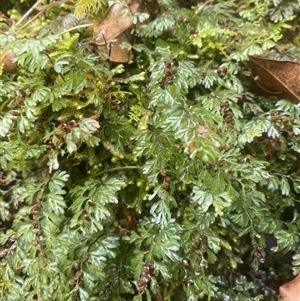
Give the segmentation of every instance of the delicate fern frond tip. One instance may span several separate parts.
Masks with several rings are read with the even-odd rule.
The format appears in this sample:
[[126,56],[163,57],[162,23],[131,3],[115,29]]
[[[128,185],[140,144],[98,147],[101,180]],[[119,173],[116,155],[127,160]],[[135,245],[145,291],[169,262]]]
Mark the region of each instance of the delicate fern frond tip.
[[91,15],[95,15],[98,14],[102,15],[106,9],[108,5],[106,0],[77,0],[75,4],[75,7],[74,12],[76,16],[79,20]]

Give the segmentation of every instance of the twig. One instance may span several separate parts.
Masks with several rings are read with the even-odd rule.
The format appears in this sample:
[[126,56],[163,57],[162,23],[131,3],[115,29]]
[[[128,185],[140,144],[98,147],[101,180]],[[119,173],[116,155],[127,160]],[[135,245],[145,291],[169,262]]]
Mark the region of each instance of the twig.
[[79,29],[80,28],[89,27],[94,25],[94,23],[85,23],[87,24],[82,24],[68,29],[63,32],[63,33],[72,31],[73,30]]
[[50,8],[61,5],[61,4],[65,4],[66,3],[71,2],[71,0],[61,0],[59,1],[55,1],[46,5],[40,6],[41,7],[36,7],[36,10],[44,11]]
[[215,1],[213,0],[209,0],[205,2],[201,5],[199,7],[195,12],[196,15],[200,13],[205,7],[206,6],[211,3]]
[[19,30],[21,30],[25,28],[26,27],[41,15],[45,12],[44,11],[40,11],[39,13],[25,23],[23,26],[18,29]]
[[163,298],[159,289],[160,288],[156,288],[156,295],[157,301],[163,301]]
[[16,26],[20,25],[24,20],[26,17],[30,15],[43,0],[39,0],[23,15],[22,18],[14,25]]
[[21,24],[27,16],[29,16],[34,10],[38,10],[40,12],[33,17],[29,20],[21,27],[18,29],[20,30],[24,29],[26,27],[41,15],[46,11],[51,8],[66,3],[71,2],[71,0],[62,0],[53,2],[49,4],[38,7],[38,5],[44,0],[38,0],[22,17],[16,24],[15,26],[17,26]]

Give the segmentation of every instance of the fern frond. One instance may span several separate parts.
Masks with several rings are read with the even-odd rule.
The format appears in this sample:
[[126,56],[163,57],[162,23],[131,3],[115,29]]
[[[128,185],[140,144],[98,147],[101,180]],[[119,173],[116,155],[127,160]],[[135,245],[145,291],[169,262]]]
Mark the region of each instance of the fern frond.
[[146,109],[142,107],[139,105],[133,105],[130,107],[129,118],[128,122],[132,124],[133,123],[138,123],[142,117],[142,116],[146,114]]
[[107,0],[76,0],[75,5],[74,13],[78,19],[82,19],[87,16],[90,15],[100,14],[101,15],[105,12],[108,6]]

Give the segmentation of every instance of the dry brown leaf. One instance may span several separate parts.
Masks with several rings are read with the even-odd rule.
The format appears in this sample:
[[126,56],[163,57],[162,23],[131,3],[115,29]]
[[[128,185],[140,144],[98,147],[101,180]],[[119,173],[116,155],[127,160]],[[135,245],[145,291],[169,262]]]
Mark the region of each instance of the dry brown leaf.
[[[138,13],[150,13],[149,6],[151,1],[155,8],[156,0],[149,0],[145,1],[139,0],[120,0],[120,2],[113,5],[110,9],[108,14],[105,19],[98,25],[94,25],[94,31],[96,35],[92,42],[93,43],[99,45],[106,45],[107,43],[111,43],[110,56],[110,60],[114,62],[126,62],[130,61],[133,57],[131,50],[121,48],[122,42],[131,43],[131,39],[130,30],[133,25],[133,16]],[[139,23],[134,25],[137,27],[140,25]]]
[[253,71],[255,78],[257,84],[268,93],[277,94],[290,100],[297,103],[300,101],[300,63],[292,61],[282,61],[254,56],[250,56],[250,61]]
[[111,44],[110,53],[110,60],[114,62],[119,62],[123,63],[124,62],[128,62],[133,59],[133,55],[131,50],[129,49],[122,48],[122,44],[125,42],[128,43],[128,35],[130,34],[127,30],[119,35],[116,41]]
[[134,2],[131,6],[127,5],[127,1],[124,0],[119,3],[114,4],[109,11],[108,15],[106,16],[105,20],[98,25],[94,26],[94,32],[98,35],[94,38],[94,42],[98,45],[104,45],[112,40],[128,29],[132,24],[132,13],[136,13],[139,6],[139,2]]
[[299,273],[296,278],[291,281],[286,283],[281,286],[280,286],[279,290],[280,296],[279,301],[300,301],[300,273]]

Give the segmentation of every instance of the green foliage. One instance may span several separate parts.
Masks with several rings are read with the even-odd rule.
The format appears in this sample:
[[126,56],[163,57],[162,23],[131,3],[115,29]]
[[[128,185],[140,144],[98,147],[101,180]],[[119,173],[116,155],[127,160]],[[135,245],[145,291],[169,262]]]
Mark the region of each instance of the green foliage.
[[[199,4],[191,9],[176,7],[172,1],[157,1],[165,7],[147,24],[132,31],[136,35],[132,46],[134,57],[131,63],[122,65],[109,62],[109,45],[102,47],[91,44],[92,32],[82,27],[51,29],[59,14],[67,16],[73,12],[80,18],[106,8],[107,1],[78,1],[60,11],[55,8],[26,27],[13,26],[10,30],[0,32],[0,46],[4,54],[11,50],[16,53],[18,68],[14,73],[2,73],[0,77],[0,252],[0,300],[24,300],[167,300],[277,300],[276,294],[263,283],[262,273],[283,275],[278,284],[282,284],[291,274],[299,272],[300,229],[299,208],[300,180],[299,170],[300,136],[300,106],[287,100],[267,95],[252,84],[249,55],[271,54],[280,58],[282,48],[286,56],[300,61],[298,45],[292,45],[297,38],[299,5],[297,1],[218,1]],[[280,266],[273,265],[273,260],[283,262]],[[282,270],[290,267],[288,275]]]
[[76,0],[74,8],[74,12],[75,14],[78,19],[82,19],[88,16],[89,15],[95,15],[98,13],[103,14],[105,11],[107,7],[107,1],[105,0]]

